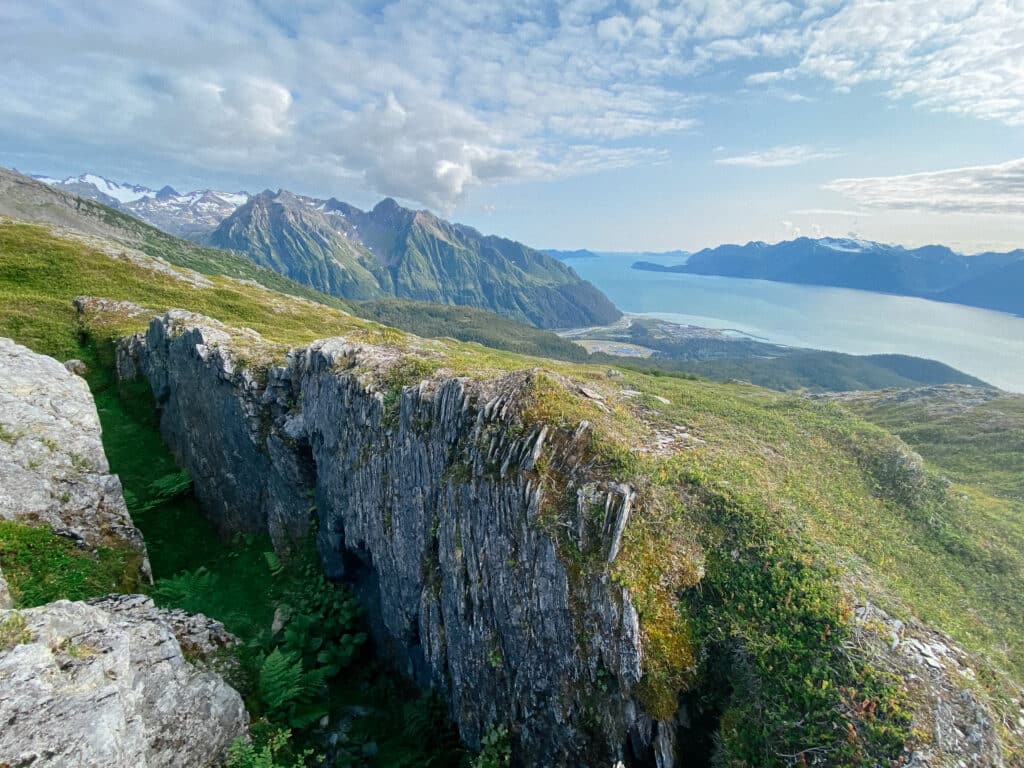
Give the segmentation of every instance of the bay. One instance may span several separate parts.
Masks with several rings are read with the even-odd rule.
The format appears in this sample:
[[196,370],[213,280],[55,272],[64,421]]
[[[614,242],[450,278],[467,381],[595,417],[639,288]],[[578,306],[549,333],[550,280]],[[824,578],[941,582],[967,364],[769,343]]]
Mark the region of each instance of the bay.
[[630,269],[635,257],[627,254],[575,260],[568,263],[583,277],[601,289],[622,311],[717,329],[732,329],[776,343],[856,354],[896,353],[938,360],[1011,392],[1024,392],[1024,318],[993,311],[923,299],[846,289],[712,276],[651,272]]

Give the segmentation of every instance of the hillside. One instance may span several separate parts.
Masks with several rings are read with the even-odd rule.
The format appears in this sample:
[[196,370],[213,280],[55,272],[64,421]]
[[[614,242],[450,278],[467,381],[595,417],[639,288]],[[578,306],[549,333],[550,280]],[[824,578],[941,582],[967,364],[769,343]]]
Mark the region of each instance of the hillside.
[[204,240],[210,245],[242,252],[258,263],[332,295],[350,299],[366,299],[387,296],[484,308],[518,321],[545,328],[591,325],[615,320],[620,314],[602,293],[555,259],[511,240],[483,235],[471,228],[450,223],[425,211],[408,210],[388,198],[367,212],[335,200],[320,201],[281,191],[260,193],[238,209]]
[[99,203],[58,190],[32,178],[0,168],[0,215],[58,227],[90,242],[95,238],[101,238],[103,247],[118,249],[129,259],[142,255],[162,260],[166,264],[190,269],[204,275],[222,275],[253,282],[283,293],[310,299],[337,307],[345,306],[340,301],[283,277],[272,270],[259,267],[250,260],[236,254],[200,246],[174,237],[131,216]]
[[1002,253],[984,253],[972,256],[961,255],[944,246],[932,245],[911,249],[862,240],[826,238],[814,239],[804,237],[774,244],[751,242],[744,245],[726,245],[705,249],[691,255],[685,264],[669,266],[640,260],[633,267],[645,270],[722,276],[849,288],[950,301],[1005,311],[1018,311],[1020,304],[1007,294],[1007,280],[1019,279],[1020,265],[1024,263],[1024,250]]
[[[653,747],[724,765],[874,765],[913,761],[912,752],[951,760],[1016,761],[1024,731],[1015,722],[1024,659],[1024,612],[1018,592],[1024,554],[1008,535],[1021,517],[986,488],[948,487],[899,440],[836,405],[802,400],[747,386],[727,385],[525,357],[446,340],[428,341],[307,301],[214,275],[203,280],[145,259],[124,260],[36,225],[0,223],[0,334],[60,359],[83,354],[82,336],[95,346],[94,366],[110,366],[116,339],[147,330],[121,349],[120,363],[137,365],[159,403],[162,433],[195,477],[197,498],[220,530],[286,538],[306,525],[315,498],[324,568],[355,577],[394,654],[435,684],[465,739],[475,747],[491,727],[502,726],[518,764],[608,764],[627,748],[634,764],[654,765]],[[224,580],[242,598],[253,578]],[[158,572],[158,549],[142,524]],[[133,408],[147,402],[133,384]],[[70,302],[82,294],[112,301]],[[172,306],[203,314],[163,313]]]
[[969,279],[939,294],[936,299],[975,306],[979,306],[1024,316],[1024,258],[1018,261]]

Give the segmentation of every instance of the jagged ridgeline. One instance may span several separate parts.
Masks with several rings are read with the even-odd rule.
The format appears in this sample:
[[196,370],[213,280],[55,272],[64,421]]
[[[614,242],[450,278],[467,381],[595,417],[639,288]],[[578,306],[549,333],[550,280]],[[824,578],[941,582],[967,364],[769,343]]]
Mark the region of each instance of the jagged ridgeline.
[[259,264],[326,293],[343,298],[357,300],[394,296],[408,299],[485,308],[510,318],[544,328],[576,327],[607,323],[621,315],[602,293],[557,259],[510,240],[481,234],[472,228],[447,222],[426,211],[411,211],[386,198],[368,213],[333,199],[320,201],[283,191],[272,193],[267,191],[250,198],[204,239],[207,244],[244,253]]
[[1004,544],[1017,509],[983,487],[948,485],[898,439],[834,404],[804,401],[763,390],[526,357],[447,340],[426,340],[245,280],[184,270],[101,238],[16,222],[0,223],[0,334],[62,360],[74,356],[84,335],[123,376],[145,384],[159,408],[162,435],[191,477],[202,508],[222,533],[269,533],[283,559],[315,528],[322,569],[355,585],[379,650],[413,680],[438,692],[465,743],[475,748],[507,732],[515,765],[758,765],[1019,764],[1023,624],[1018,595],[1005,586],[1020,580],[1021,551]]

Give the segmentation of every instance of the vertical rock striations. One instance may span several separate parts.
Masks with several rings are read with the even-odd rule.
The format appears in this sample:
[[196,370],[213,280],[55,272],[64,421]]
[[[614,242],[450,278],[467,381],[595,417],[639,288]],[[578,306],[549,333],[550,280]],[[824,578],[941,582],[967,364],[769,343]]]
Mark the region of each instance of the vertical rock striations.
[[[278,549],[305,535],[315,515],[318,521],[318,546],[327,573],[355,579],[375,626],[376,640],[419,682],[444,694],[465,741],[474,746],[491,723],[511,723],[517,753],[528,766],[609,765],[631,757],[662,766],[672,765],[672,730],[650,722],[637,698],[643,660],[638,617],[628,590],[610,581],[606,568],[584,568],[559,556],[558,536],[573,536],[580,551],[601,552],[600,562],[615,559],[630,508],[638,503],[631,488],[588,470],[586,423],[574,434],[522,422],[520,405],[534,374],[526,370],[491,381],[452,378],[402,387],[396,382],[380,391],[365,374],[370,368],[385,379],[401,358],[395,351],[330,338],[289,354],[286,363],[257,376],[240,366],[240,343],[215,321],[176,310],[152,321],[147,334],[121,344],[120,356],[133,355],[158,400],[163,435],[193,476],[197,495],[214,521],[226,531],[269,532]],[[605,520],[595,526],[581,520],[597,508]],[[576,522],[565,528],[551,521],[575,517]],[[118,370],[132,370],[122,358]]]

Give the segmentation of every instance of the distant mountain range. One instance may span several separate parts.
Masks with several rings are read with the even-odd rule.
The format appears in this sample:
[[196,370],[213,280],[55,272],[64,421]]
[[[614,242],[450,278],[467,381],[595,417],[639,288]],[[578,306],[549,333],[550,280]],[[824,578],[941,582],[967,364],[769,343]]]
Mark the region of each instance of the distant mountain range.
[[940,244],[911,249],[864,240],[828,238],[814,239],[804,237],[775,244],[752,242],[742,245],[725,245],[695,252],[681,265],[666,265],[639,260],[633,267],[641,270],[722,276],[849,288],[919,297],[964,304],[1024,315],[1024,249],[1003,253],[986,253],[966,257]]
[[542,249],[544,253],[564,261],[576,259],[598,258],[602,256],[631,257],[642,259],[647,258],[678,259],[685,259],[690,255],[688,251],[676,250],[662,252],[646,251],[596,251],[585,249],[570,250]]
[[558,260],[515,241],[483,235],[471,227],[450,223],[426,211],[409,210],[388,198],[367,212],[333,198],[325,200],[298,195],[285,190],[261,192],[255,195],[207,190],[181,194],[169,186],[157,191],[138,185],[114,182],[92,173],[64,179],[34,177],[53,187],[122,210],[170,234],[213,247],[241,252],[255,263],[338,298],[364,300],[393,297],[482,308],[542,328],[578,327],[612,322],[622,315],[602,293]]
[[115,182],[94,174],[83,174],[76,177],[57,179],[41,176],[32,177],[50,185],[84,198],[95,200],[113,208],[127,212],[172,235],[197,240],[211,231],[237,208],[251,197],[247,192],[225,192],[205,190],[180,193],[168,185],[157,191],[141,185]]

